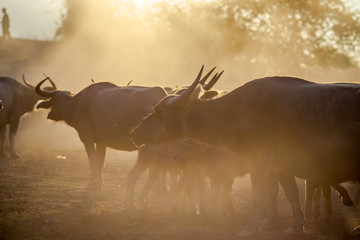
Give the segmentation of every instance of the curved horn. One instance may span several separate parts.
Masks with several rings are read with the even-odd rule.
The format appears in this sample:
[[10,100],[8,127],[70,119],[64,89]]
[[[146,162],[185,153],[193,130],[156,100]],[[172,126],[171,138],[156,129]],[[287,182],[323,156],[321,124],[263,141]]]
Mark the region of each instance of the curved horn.
[[27,82],[25,79],[25,75],[23,72],[22,77],[22,79],[25,85],[26,86],[30,88],[34,89],[35,87]]
[[91,82],[94,83],[96,82],[91,78]]
[[55,84],[51,79],[51,78],[47,76],[47,75],[43,73],[44,76],[48,79],[49,79],[50,82],[52,86],[53,90],[56,90],[57,88]]
[[130,80],[127,84],[128,87],[132,82],[134,80]]
[[46,78],[40,82],[39,82],[35,88],[36,93],[41,96],[44,97],[52,97],[57,93],[54,91],[46,91],[41,89],[41,85],[47,80],[51,81],[48,77]]
[[208,72],[200,81],[199,84],[201,84],[203,86],[208,78],[212,73],[215,69],[217,67],[214,67],[210,72],[209,70],[209,74]]
[[174,100],[168,103],[171,104],[180,103],[188,98],[192,93],[196,87],[198,85],[203,71],[204,65],[202,65],[201,69],[192,85],[181,94],[173,99]]
[[221,72],[219,73],[221,74],[217,74],[217,72],[214,76],[206,86],[204,86],[204,90],[208,91],[209,90],[212,88],[221,76],[223,74],[224,70]]

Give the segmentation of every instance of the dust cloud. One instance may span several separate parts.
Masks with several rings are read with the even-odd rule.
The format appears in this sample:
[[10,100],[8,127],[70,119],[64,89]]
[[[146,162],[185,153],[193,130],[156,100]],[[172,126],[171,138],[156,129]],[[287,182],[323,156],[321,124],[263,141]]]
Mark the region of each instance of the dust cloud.
[[[230,22],[228,15],[220,15],[234,10],[227,10],[227,5],[221,5],[221,1],[153,1],[142,8],[131,1],[97,0],[91,1],[80,0],[76,1],[67,1],[68,9],[67,30],[47,51],[40,60],[33,60],[25,71],[34,79],[41,80],[43,72],[50,76],[56,83],[59,89],[77,92],[91,83],[91,79],[97,81],[108,81],[120,85],[125,85],[132,79],[132,85],[156,86],[156,85],[173,87],[187,85],[192,82],[203,63],[208,71],[215,65],[219,71],[225,69],[225,73],[215,87],[224,90],[231,90],[253,79],[273,75],[285,75],[296,76],[318,82],[358,82],[359,68],[350,68],[344,69],[309,66],[304,67],[291,64],[298,56],[278,50],[276,43],[277,34],[281,34],[281,28],[272,35],[260,30],[272,19],[279,26],[285,21],[281,9],[277,11],[271,16],[265,14],[254,27],[259,34],[258,38],[262,38],[262,45],[248,39],[250,35],[240,31],[234,32],[225,26]],[[46,121],[46,110],[41,110],[24,120],[31,122],[32,127],[38,129],[35,134],[42,137],[37,143],[42,144],[54,142],[72,146],[81,146],[75,132],[64,124],[56,124]],[[248,58],[252,52],[259,52],[257,59]],[[233,51],[239,39],[243,39],[242,45]],[[270,56],[277,60],[270,64],[266,59]],[[30,135],[29,131],[23,132],[23,136]],[[51,141],[46,137],[53,136]],[[219,23],[219,19],[225,21]]]

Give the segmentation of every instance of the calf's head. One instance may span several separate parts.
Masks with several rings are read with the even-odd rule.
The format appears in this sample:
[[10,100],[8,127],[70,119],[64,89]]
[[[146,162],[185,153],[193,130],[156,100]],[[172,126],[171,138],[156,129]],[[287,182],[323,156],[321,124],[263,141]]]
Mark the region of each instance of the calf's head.
[[53,91],[45,90],[41,89],[41,85],[47,80],[51,80],[48,77],[47,78],[38,83],[36,87],[35,88],[36,93],[41,96],[48,99],[39,103],[37,106],[37,109],[43,108],[46,109],[51,109],[49,113],[48,114],[47,118],[52,120],[57,121],[65,120],[66,116],[66,113],[69,106],[69,101],[70,101],[72,97],[70,92],[66,91],[58,91],[60,90]]
[[[131,136],[135,145],[139,147],[144,144],[155,144],[167,142],[175,138],[183,135],[183,131],[186,127],[186,123],[185,120],[188,109],[199,101],[204,92],[200,82],[201,77],[203,70],[203,66],[192,85],[190,86],[179,95],[169,95],[162,100],[154,107],[153,112],[146,116],[139,125],[134,128],[131,132]],[[210,82],[213,82],[211,88],[220,77],[222,73],[216,74]]]
[[184,164],[188,162],[195,162],[202,158],[203,158],[203,150],[201,145],[198,140],[193,139],[191,138],[187,138],[187,139],[183,141],[175,153],[173,154],[172,159],[176,162],[180,164]]

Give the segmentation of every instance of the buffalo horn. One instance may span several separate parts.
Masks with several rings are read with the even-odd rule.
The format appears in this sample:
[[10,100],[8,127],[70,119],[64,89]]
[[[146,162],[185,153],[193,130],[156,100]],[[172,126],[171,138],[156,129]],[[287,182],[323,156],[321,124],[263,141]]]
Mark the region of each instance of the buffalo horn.
[[199,84],[201,84],[203,86],[208,78],[215,69],[217,67],[215,67],[210,71],[200,80]]
[[48,78],[46,78],[40,82],[39,82],[35,88],[36,93],[41,96],[44,97],[52,97],[57,93],[54,91],[46,91],[41,89],[41,85],[47,80],[51,81],[50,78],[46,77]]
[[47,76],[47,75],[43,73],[44,76],[49,79],[50,82],[52,86],[53,90],[56,90],[57,88],[55,84],[51,79],[51,78]]
[[22,79],[25,85],[26,86],[30,88],[34,89],[35,87],[28,83],[25,79],[25,75],[23,72],[22,77]]
[[221,74],[217,74],[217,72],[206,86],[204,86],[204,90],[209,91],[215,84],[221,76],[223,74],[224,70],[221,72],[219,73]]
[[171,104],[182,103],[182,102],[187,100],[188,98],[192,93],[196,87],[198,85],[203,71],[204,65],[201,68],[201,69],[195,80],[190,87],[183,92],[183,93],[176,97],[170,102],[168,103]]

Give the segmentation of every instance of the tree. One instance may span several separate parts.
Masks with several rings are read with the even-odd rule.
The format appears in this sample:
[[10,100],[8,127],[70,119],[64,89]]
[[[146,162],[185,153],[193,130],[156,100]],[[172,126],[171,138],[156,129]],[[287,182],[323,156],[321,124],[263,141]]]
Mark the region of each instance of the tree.
[[[130,42],[139,42],[146,40],[148,44],[159,44],[170,49],[182,47],[184,51],[191,52],[194,47],[198,49],[199,58],[235,58],[239,61],[245,61],[265,65],[271,68],[279,68],[284,63],[287,67],[300,68],[311,66],[346,68],[359,65],[358,58],[360,51],[360,14],[346,8],[341,0],[301,0],[297,1],[287,0],[222,0],[206,2],[200,1],[183,1],[175,4],[168,1],[154,3],[150,9],[141,10],[129,1],[103,1],[97,0],[85,1],[75,1],[67,0],[67,14],[58,33],[65,39],[75,35],[79,38],[83,34],[91,35],[90,39],[108,37],[113,39],[128,38]],[[86,22],[94,23],[88,19],[95,19],[99,22],[100,26],[106,26],[106,31],[92,31],[94,26],[85,31]],[[158,38],[151,43],[148,39],[154,36]],[[121,35],[112,34],[121,31]],[[201,52],[208,52],[202,57]],[[109,27],[109,18],[111,23]]]

